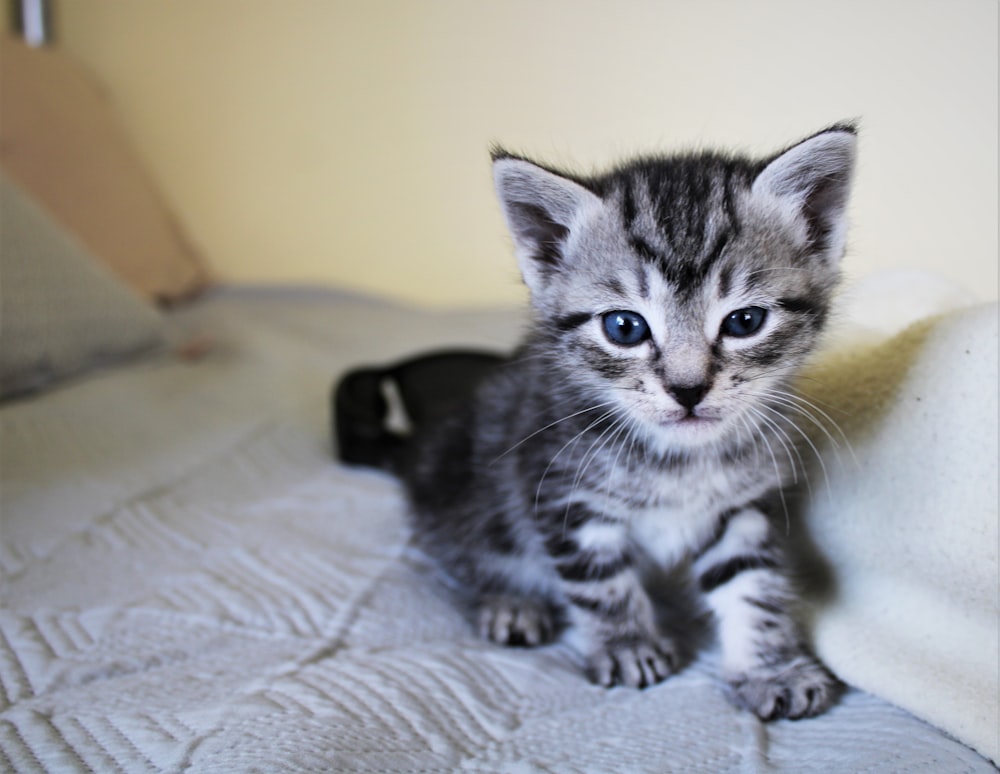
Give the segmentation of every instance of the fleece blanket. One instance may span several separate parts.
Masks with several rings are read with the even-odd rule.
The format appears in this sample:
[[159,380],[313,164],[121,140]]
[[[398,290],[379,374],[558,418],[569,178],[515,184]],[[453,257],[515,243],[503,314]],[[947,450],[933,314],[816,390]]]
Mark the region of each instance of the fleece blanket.
[[812,593],[814,638],[820,655],[843,679],[904,707],[956,735],[992,759],[1000,762],[1000,688],[998,638],[1000,631],[1000,575],[998,571],[998,309],[995,303],[924,319],[891,338],[874,334],[847,336],[824,354],[800,383],[811,403],[813,442],[820,456],[812,461],[804,517],[809,539],[819,552]]
[[[431,569],[410,547],[402,492],[392,477],[333,463],[327,398],[331,384],[348,368],[442,346],[508,347],[517,336],[521,317],[509,312],[430,313],[339,293],[242,290],[219,293],[176,318],[178,326],[216,342],[201,359],[154,358],[112,369],[0,407],[0,771],[30,772],[438,771],[667,772],[994,771],[986,728],[991,710],[988,630],[995,617],[995,553],[990,565],[987,476],[995,462],[989,406],[963,414],[983,393],[925,390],[941,358],[941,389],[961,369],[986,369],[986,346],[956,333],[985,328],[988,312],[971,312],[931,325],[881,393],[864,393],[860,403],[880,406],[876,425],[839,414],[833,398],[884,360],[877,355],[843,384],[835,375],[813,377],[831,389],[814,400],[839,422],[860,461],[836,468],[837,450],[816,443],[827,463],[829,479],[812,472],[805,522],[829,582],[815,598],[815,629],[822,654],[853,686],[831,712],[807,721],[763,724],[725,699],[710,652],[665,683],[644,691],[600,689],[584,680],[575,656],[561,645],[532,650],[499,648],[482,641],[430,581]],[[944,424],[947,405],[960,426]]]

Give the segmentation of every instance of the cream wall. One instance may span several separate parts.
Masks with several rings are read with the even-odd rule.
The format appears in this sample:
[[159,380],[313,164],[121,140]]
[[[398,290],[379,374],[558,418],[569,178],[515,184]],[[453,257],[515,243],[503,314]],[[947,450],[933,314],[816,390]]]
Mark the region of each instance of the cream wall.
[[721,144],[766,152],[841,118],[862,118],[861,153],[848,272],[855,275],[895,265],[934,269],[986,299],[997,296],[997,3],[993,0],[845,0],[829,3],[776,0],[367,0],[62,0],[55,5],[60,44],[86,62],[105,85],[135,143],[197,244],[224,280],[318,282],[389,294],[427,304],[491,304],[521,299],[522,291],[491,187],[487,148],[495,140],[553,162],[574,162],[585,170],[634,151]]

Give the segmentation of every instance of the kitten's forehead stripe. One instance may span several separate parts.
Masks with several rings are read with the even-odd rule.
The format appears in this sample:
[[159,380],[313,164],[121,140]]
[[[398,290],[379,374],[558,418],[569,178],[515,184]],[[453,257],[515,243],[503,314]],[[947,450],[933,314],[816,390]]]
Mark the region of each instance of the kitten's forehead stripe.
[[631,185],[627,185],[623,187],[622,198],[622,207],[623,225],[626,232],[631,232],[634,225],[637,213],[635,200]]
[[605,278],[600,282],[601,286],[608,290],[611,294],[619,296],[624,296],[628,294],[625,286],[617,277]]
[[[604,187],[617,178],[613,188],[617,193],[612,198],[619,203],[623,228],[630,247],[641,260],[652,265],[686,298],[693,296],[714,270],[732,240],[739,236],[741,230],[736,208],[737,190],[741,185],[746,188],[749,175],[735,173],[733,163],[710,157],[707,167],[703,158],[681,158],[646,161],[611,174]],[[645,220],[640,216],[639,203],[646,214]]]
[[644,260],[655,265],[659,265],[663,263],[664,259],[643,237],[632,234],[629,239],[629,244],[638,255]]
[[719,232],[716,238],[715,243],[707,254],[705,262],[706,271],[710,271],[713,266],[719,261],[731,238],[732,232],[727,228]]
[[718,287],[718,293],[717,295],[720,300],[728,296],[732,290],[733,274],[734,269],[732,264],[726,264],[721,270],[719,274]]
[[637,277],[638,290],[641,298],[648,301],[650,297],[650,286],[648,274],[648,267],[644,265],[638,265],[634,270]]

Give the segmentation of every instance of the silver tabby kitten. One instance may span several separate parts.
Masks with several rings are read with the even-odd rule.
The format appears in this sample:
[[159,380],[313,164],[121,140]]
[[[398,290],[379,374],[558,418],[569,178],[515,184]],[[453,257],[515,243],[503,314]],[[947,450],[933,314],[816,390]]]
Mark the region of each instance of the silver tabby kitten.
[[798,407],[788,391],[788,380],[813,348],[824,323],[845,245],[845,216],[856,146],[854,126],[837,124],[768,159],[756,160],[709,153],[638,159],[597,177],[564,174],[500,150],[493,155],[496,188],[531,298],[534,322],[516,357],[479,386],[469,406],[423,438],[407,479],[417,540],[469,594],[482,635],[501,644],[534,646],[560,634],[585,657],[591,679],[603,685],[650,686],[678,669],[680,651],[673,640],[659,630],[640,569],[648,563],[686,571],[716,624],[723,674],[736,701],[763,718],[814,716],[833,703],[837,682],[809,652],[790,613],[794,600],[783,554],[784,522],[773,524],[766,505],[790,475],[791,424]]

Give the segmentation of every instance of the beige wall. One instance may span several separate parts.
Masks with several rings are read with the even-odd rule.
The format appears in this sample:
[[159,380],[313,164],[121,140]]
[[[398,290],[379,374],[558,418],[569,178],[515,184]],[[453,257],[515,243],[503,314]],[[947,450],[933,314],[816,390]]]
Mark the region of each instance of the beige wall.
[[997,3],[993,0],[658,0],[177,0],[63,0],[55,5],[61,44],[86,62],[105,84],[137,147],[195,240],[223,278],[260,282],[321,282],[380,292],[431,304],[482,304],[517,300],[522,293],[491,187],[487,148],[494,140],[554,162],[575,162],[585,170],[634,151],[720,143],[765,152],[841,118],[861,117],[863,130],[849,272],[855,275],[894,265],[933,268],[988,299],[997,295]]

